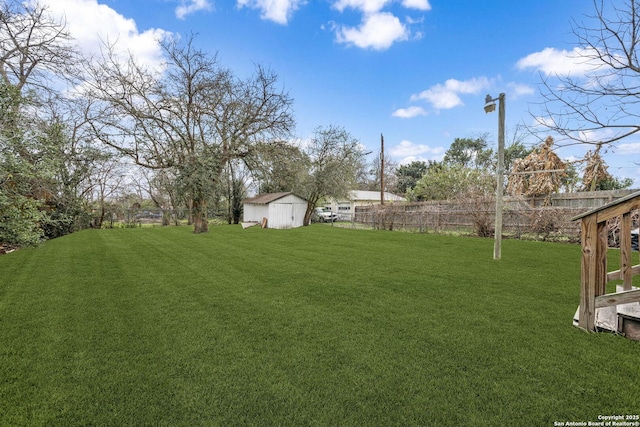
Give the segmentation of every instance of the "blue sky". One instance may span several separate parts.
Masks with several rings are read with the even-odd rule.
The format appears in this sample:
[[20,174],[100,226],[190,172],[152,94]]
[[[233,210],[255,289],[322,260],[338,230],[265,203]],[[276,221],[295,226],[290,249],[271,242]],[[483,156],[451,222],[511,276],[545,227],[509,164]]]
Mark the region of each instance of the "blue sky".
[[[576,42],[571,20],[584,21],[593,10],[592,2],[585,0],[543,0],[531,1],[493,0],[236,0],[42,0],[55,13],[64,14],[71,32],[86,53],[97,52],[101,40],[117,40],[119,44],[150,63],[160,60],[157,37],[168,34],[181,35],[197,34],[196,45],[217,55],[221,65],[231,69],[240,76],[250,76],[256,63],[271,68],[294,100],[298,138],[309,138],[317,126],[338,125],[344,127],[375,154],[379,151],[380,134],[384,134],[386,153],[398,162],[434,159],[439,160],[454,139],[489,134],[491,146],[496,146],[498,117],[496,113],[484,114],[483,107],[486,94],[506,93],[507,141],[520,123],[533,124],[534,120],[530,113],[538,111],[540,76],[579,69],[568,57]],[[634,178],[636,188],[640,188],[640,143],[639,135],[623,141],[604,156],[614,176]],[[574,146],[558,149],[559,156],[569,159],[580,158],[589,147]],[[533,144],[539,142],[531,137],[527,142]]]

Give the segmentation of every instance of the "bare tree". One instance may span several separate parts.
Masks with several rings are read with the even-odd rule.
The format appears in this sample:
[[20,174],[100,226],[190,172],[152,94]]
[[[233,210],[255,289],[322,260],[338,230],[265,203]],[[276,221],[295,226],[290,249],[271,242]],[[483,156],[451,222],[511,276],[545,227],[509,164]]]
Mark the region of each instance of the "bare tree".
[[299,183],[295,191],[307,200],[307,208],[304,219],[304,225],[309,225],[314,208],[320,199],[324,197],[344,197],[353,189],[356,182],[358,172],[361,168],[364,156],[363,148],[357,139],[353,138],[345,129],[335,126],[329,126],[325,128],[321,127],[316,129],[314,136],[304,151],[309,159],[310,169],[308,174],[303,181]]
[[[39,210],[38,215],[25,215],[26,221],[43,230],[44,237],[53,237],[72,231],[89,223],[85,200],[89,197],[88,177],[92,162],[96,161],[96,153],[82,137],[83,114],[77,115],[77,105],[65,98],[64,88],[77,81],[79,74],[78,65],[80,61],[64,21],[53,17],[46,7],[33,2],[7,0],[0,3],[0,170],[0,175],[11,177],[10,185],[0,189],[0,194],[5,200],[1,203],[0,209],[20,207],[25,199],[29,201],[29,205]],[[24,209],[13,209],[14,219],[19,220]]]
[[112,156],[102,158],[102,161],[94,165],[90,179],[92,191],[91,195],[92,199],[92,203],[97,212],[93,220],[93,226],[97,228],[101,228],[105,220],[108,208],[108,199],[114,199],[119,192],[123,191],[125,184],[125,167],[117,157]]
[[242,200],[246,197],[248,184],[251,177],[251,173],[244,163],[237,160],[227,162],[225,173],[225,188],[221,190],[224,195],[222,199],[226,201],[227,222],[230,224],[239,224],[242,213]]
[[101,61],[90,67],[92,95],[101,101],[100,108],[93,108],[91,120],[98,138],[133,159],[136,164],[153,169],[172,169],[177,177],[177,187],[193,211],[194,232],[199,233],[208,231],[207,206],[228,161],[249,156],[263,142],[287,137],[294,124],[291,108],[292,101],[287,93],[277,87],[277,75],[260,67],[252,78],[240,80],[229,71],[218,66],[216,57],[195,48],[192,37],[183,43],[168,39],[161,43],[166,59],[163,71],[142,69],[132,56],[123,65],[113,47],[106,50]]
[[48,13],[47,8],[36,3],[13,0],[6,0],[0,4],[0,133],[2,137],[0,148],[17,153],[22,161],[29,163],[34,149],[35,138],[34,121],[41,121],[46,115],[42,105],[52,105],[51,99],[57,97],[60,86],[52,83],[71,79],[77,75],[75,66],[78,62],[78,57],[71,43],[71,39],[63,21],[56,20]]
[[360,189],[373,190],[371,191],[380,190],[381,182],[381,167],[384,163],[384,191],[389,191],[393,192],[397,189],[398,181],[397,175],[395,173],[398,166],[398,163],[392,160],[391,157],[386,154],[384,156],[384,162],[382,162],[380,154],[371,160],[369,164],[363,165],[362,171],[367,172],[365,177],[359,177],[359,185]]
[[270,144],[257,151],[255,155],[244,159],[247,167],[251,172],[259,193],[268,193],[292,191],[297,187],[299,183],[304,181],[309,171],[310,165],[308,156],[296,145],[285,142]]
[[542,87],[543,102],[541,115],[534,114],[540,126],[561,134],[566,139],[565,145],[586,143],[595,145],[597,150],[604,145],[614,145],[622,139],[640,131],[640,111],[637,106],[640,101],[640,60],[638,53],[640,42],[640,6],[636,0],[611,1],[607,0],[593,0],[595,12],[589,18],[590,24],[574,23],[574,33],[578,39],[578,47],[574,49],[575,61],[588,69],[582,76],[560,75],[544,79]]
[[78,56],[71,42],[71,37],[66,28],[65,22],[54,18],[49,14],[47,8],[36,3],[13,0],[7,0],[0,5],[0,77],[5,85],[15,87],[20,94],[27,85],[32,89],[51,91],[51,79],[68,78],[76,75],[76,67],[78,63]]

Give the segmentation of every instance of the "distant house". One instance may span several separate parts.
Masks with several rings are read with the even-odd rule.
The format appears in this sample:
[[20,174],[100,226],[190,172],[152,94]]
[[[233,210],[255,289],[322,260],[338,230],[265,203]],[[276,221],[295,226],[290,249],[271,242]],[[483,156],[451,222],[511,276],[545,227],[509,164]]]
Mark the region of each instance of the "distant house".
[[[341,199],[333,200],[329,203],[324,204],[323,206],[330,207],[333,212],[337,212],[340,216],[341,219],[349,219],[355,212],[355,208],[359,206],[368,206],[381,204],[381,195],[380,191],[371,191],[353,190],[349,192],[349,197]],[[406,198],[385,191],[384,196],[385,205],[387,203],[396,203],[405,202]]]
[[307,206],[307,201],[291,192],[282,192],[280,193],[271,193],[263,194],[243,200],[243,222],[248,223],[262,223],[266,217],[266,226],[269,228],[282,229],[295,228],[303,225],[304,216]]

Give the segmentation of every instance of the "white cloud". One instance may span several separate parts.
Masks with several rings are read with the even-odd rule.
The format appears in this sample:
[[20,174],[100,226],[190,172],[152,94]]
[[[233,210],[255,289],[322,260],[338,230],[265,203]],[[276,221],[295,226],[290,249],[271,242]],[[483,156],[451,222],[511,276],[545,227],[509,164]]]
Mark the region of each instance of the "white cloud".
[[237,0],[237,6],[240,8],[247,7],[261,10],[261,18],[285,25],[289,20],[294,11],[298,9],[304,2],[304,0]]
[[509,83],[508,86],[510,90],[508,95],[512,98],[517,98],[521,96],[531,95],[535,93],[534,88],[526,84],[513,83]]
[[[334,2],[333,7],[341,12],[348,8],[361,11],[365,13],[375,13],[380,11],[387,5],[393,2],[393,0],[338,0]],[[428,0],[402,0],[401,3],[404,8],[411,9],[415,9],[425,11],[431,10],[431,6]]]
[[[396,42],[410,40],[420,40],[424,36],[421,31],[411,31],[410,26],[422,23],[424,18],[407,16],[403,22],[395,15],[383,9],[397,0],[333,0],[333,8],[343,13],[346,9],[352,9],[362,13],[362,18],[359,26],[353,27],[332,23],[330,28],[336,32],[336,42],[342,43],[365,49],[386,50]],[[400,0],[402,8],[423,11],[431,10],[430,0]]]
[[414,18],[410,16],[406,16],[405,19],[405,21],[406,23],[411,25],[416,24],[422,24],[424,21],[424,17]]
[[341,12],[348,8],[359,10],[366,13],[375,13],[380,11],[391,0],[337,0],[333,5],[333,7]]
[[188,15],[194,13],[198,11],[210,11],[214,8],[208,0],[190,0],[186,2],[182,0],[181,4],[175,8],[175,12],[177,19],[184,19]]
[[393,112],[392,115],[393,117],[406,118],[411,118],[419,116],[426,116],[428,113],[424,108],[416,106],[411,106],[407,108],[401,108]]
[[605,141],[615,137],[619,134],[614,129],[608,128],[604,128],[602,129],[595,129],[581,130],[576,132],[572,134],[574,137],[577,136],[579,140],[586,142],[593,143],[597,143],[601,141]]
[[382,12],[380,13],[368,14],[364,16],[360,26],[356,28],[344,27],[340,27],[337,31],[337,42],[356,46],[365,49],[384,50],[389,48],[394,42],[407,40],[409,36],[409,30],[403,25],[398,18],[390,13]]
[[624,144],[619,144],[616,149],[616,153],[618,154],[625,155],[636,154],[640,154],[640,143],[622,143]]
[[578,162],[583,159],[583,157],[579,157],[575,155],[564,155],[563,157],[562,155],[562,160],[567,163],[574,163]]
[[570,51],[551,48],[546,48],[539,52],[532,53],[516,62],[516,67],[521,70],[528,69],[534,69],[543,73],[548,76],[553,75],[570,76],[583,75],[588,72],[595,69],[598,65],[592,60],[593,54],[588,50],[577,47]]
[[140,64],[152,68],[158,68],[162,61],[162,52],[158,42],[161,39],[171,34],[161,29],[150,29],[143,32],[139,31],[134,20],[126,18],[104,4],[98,4],[96,0],[42,0],[41,4],[46,5],[53,14],[64,18],[69,31],[74,38],[77,45],[86,56],[98,55],[105,43],[116,43],[121,52],[131,52]]
[[453,79],[449,79],[443,84],[437,84],[428,89],[416,94],[412,95],[410,101],[424,100],[430,103],[436,110],[445,109],[451,109],[459,106],[464,105],[460,95],[467,94],[477,94],[491,86],[491,81],[485,77],[481,77],[463,81]]
[[431,10],[431,6],[428,0],[402,0],[402,4],[405,8],[422,10],[425,11]]
[[553,117],[546,116],[537,116],[535,117],[534,117],[531,123],[532,127],[536,128],[545,127],[554,127],[558,125]]
[[411,158],[415,160],[418,156],[429,154],[433,157],[440,157],[445,151],[444,147],[437,147],[433,148],[424,144],[416,144],[407,140],[403,140],[396,146],[391,148],[389,151],[392,157]]

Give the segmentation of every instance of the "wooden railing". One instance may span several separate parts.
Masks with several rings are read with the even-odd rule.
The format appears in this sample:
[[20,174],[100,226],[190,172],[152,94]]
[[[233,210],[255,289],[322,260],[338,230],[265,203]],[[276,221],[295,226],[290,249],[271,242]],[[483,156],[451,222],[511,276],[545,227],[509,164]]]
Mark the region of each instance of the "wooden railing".
[[[581,241],[582,247],[580,305],[579,309],[578,326],[589,331],[596,331],[596,309],[606,307],[640,301],[640,289],[632,290],[632,279],[634,275],[640,274],[640,265],[632,266],[631,229],[631,211],[635,210],[640,208],[640,191],[627,196],[575,217],[572,220],[581,220]],[[620,269],[615,271],[607,272],[607,251],[608,247],[607,220],[621,216],[620,237]],[[614,293],[606,294],[606,284],[613,280],[622,280],[623,291]]]

